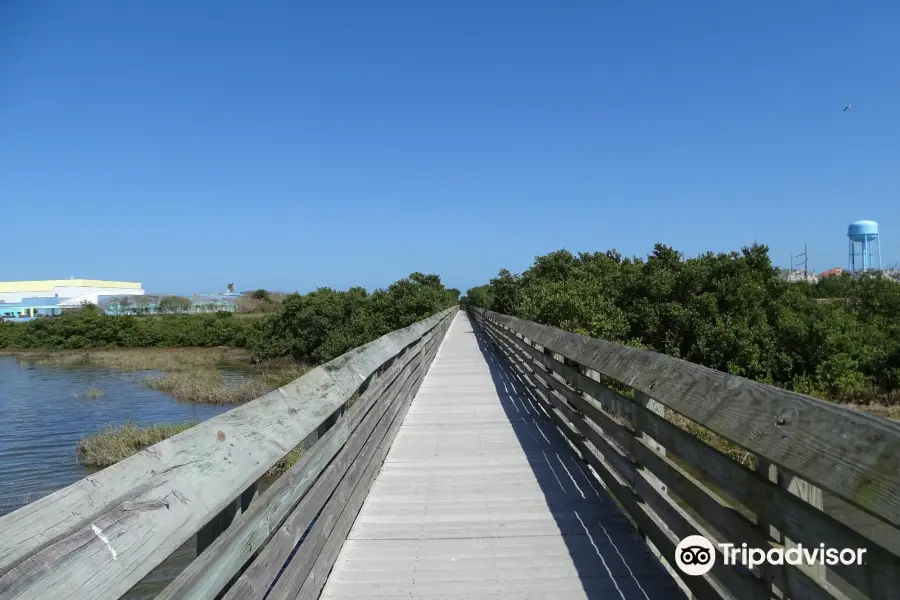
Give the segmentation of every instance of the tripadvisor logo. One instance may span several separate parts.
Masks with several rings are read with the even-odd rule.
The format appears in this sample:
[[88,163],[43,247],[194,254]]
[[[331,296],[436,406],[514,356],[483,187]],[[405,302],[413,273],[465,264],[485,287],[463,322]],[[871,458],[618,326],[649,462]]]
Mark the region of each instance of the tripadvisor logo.
[[681,540],[676,548],[675,559],[677,567],[686,575],[697,576],[703,575],[710,571],[715,564],[716,550],[712,543],[705,537],[697,535],[691,535]]
[[683,574],[694,576],[704,575],[712,569],[720,552],[723,564],[729,566],[740,564],[751,569],[765,563],[776,565],[790,564],[795,566],[802,565],[862,565],[866,549],[846,549],[827,548],[822,544],[811,549],[800,545],[790,548],[772,548],[765,550],[758,548],[751,548],[745,543],[738,546],[732,543],[721,543],[715,545],[704,536],[692,535],[681,540],[675,549],[675,564]]

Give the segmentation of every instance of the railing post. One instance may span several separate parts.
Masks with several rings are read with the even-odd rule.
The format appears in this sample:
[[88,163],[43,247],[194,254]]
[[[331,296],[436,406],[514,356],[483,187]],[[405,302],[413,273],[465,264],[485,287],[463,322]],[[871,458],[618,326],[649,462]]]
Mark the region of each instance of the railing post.
[[[634,397],[635,406],[640,406],[658,415],[665,419],[665,408],[663,404],[641,392],[635,390]],[[666,449],[657,441],[641,429],[639,424],[642,420],[637,417],[637,415],[633,415],[631,421],[635,431],[635,435],[648,445],[652,449],[662,456],[666,456]],[[642,466],[641,471],[652,484],[656,488],[663,494],[667,494],[667,486],[649,470]]]
[[213,519],[199,530],[196,535],[196,551],[198,555],[200,554],[215,541],[215,539],[231,525],[238,515],[247,510],[250,504],[257,494],[258,488],[257,483],[254,483],[224,509]]
[[[777,466],[761,456],[755,455],[756,471],[764,478],[778,485],[778,471]],[[757,515],[757,525],[769,538],[777,543],[782,543],[782,537],[780,531],[773,525],[762,515]],[[771,588],[772,595],[776,598],[783,598],[784,596],[782,591],[777,584],[773,582]]]
[[[648,547],[669,573],[673,575],[676,582],[689,598],[695,597],[681,579],[681,574],[677,572],[674,565],[670,564],[662,553],[645,534],[641,532]],[[636,438],[644,442],[648,447],[662,456],[666,456],[666,448],[643,430],[640,425],[643,420],[636,414],[632,414],[631,421]],[[634,413],[641,407],[660,416],[665,419],[665,408],[662,403],[639,391],[634,390]],[[638,465],[639,471],[651,485],[662,495],[668,495],[668,488],[654,473],[642,465]],[[669,531],[670,538],[675,535]],[[661,527],[665,524],[660,520]]]
[[[770,462],[762,456],[756,455],[756,471],[765,478],[805,501],[814,507],[825,512],[824,494],[822,489],[802,479]],[[764,531],[768,530],[768,534],[771,539],[783,545],[785,550],[797,547],[798,543],[782,534],[775,526],[770,524],[764,517],[758,515],[758,524]],[[810,566],[806,565],[801,568],[809,576],[815,578],[826,589],[832,588],[829,579],[833,579],[833,572],[829,578],[827,567],[823,564]],[[773,595],[779,598],[783,598],[783,592],[773,583]]]

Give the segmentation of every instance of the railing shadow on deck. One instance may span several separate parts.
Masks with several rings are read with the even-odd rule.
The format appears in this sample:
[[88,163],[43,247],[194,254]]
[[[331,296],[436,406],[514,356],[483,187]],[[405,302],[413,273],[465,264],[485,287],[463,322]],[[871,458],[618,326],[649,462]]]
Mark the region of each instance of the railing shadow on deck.
[[530,390],[509,367],[480,326],[470,317],[471,330],[487,363],[502,406],[556,523],[581,582],[584,595],[591,600],[672,600],[686,596],[627,519],[584,462],[580,460],[546,414]]

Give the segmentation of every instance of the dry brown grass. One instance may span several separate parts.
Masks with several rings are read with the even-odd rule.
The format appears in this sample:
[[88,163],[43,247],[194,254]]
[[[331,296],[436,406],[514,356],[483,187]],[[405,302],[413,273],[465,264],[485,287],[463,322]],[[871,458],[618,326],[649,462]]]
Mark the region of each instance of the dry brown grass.
[[195,372],[173,372],[158,376],[152,376],[144,378],[142,383],[152,389],[168,393],[177,400],[185,402],[196,402],[210,404],[232,404],[251,400],[261,396],[268,391],[260,380],[254,379],[247,380],[234,385],[227,385],[219,372],[213,370]]
[[678,427],[693,435],[701,441],[727,455],[748,468],[755,469],[755,460],[754,455],[723,437],[699,425],[693,421],[676,413],[666,407],[665,412],[666,419]]
[[259,397],[292,381],[306,372],[308,368],[298,365],[276,369],[268,369],[252,373],[248,379],[232,384],[226,382],[217,370],[178,371],[145,378],[142,383],[150,388],[168,393],[180,401],[213,404],[230,404],[248,401]]
[[78,366],[95,366],[108,369],[124,371],[158,370],[169,371],[181,371],[190,370],[200,367],[212,367],[224,364],[249,363],[249,355],[245,350],[225,347],[216,348],[140,348],[97,350],[31,350],[3,351],[2,354],[16,357],[20,361],[43,365]]
[[867,405],[848,405],[852,408],[872,415],[895,420],[900,420],[900,405],[869,404]]
[[283,300],[287,294],[276,292],[269,292],[268,299],[259,299],[252,297],[252,293],[246,293],[235,300],[237,310],[236,315],[245,314],[265,314],[274,311]]
[[[274,360],[251,366],[248,353],[243,349],[222,348],[191,348],[163,349],[155,348],[65,351],[49,350],[33,350],[5,352],[21,361],[44,365],[75,366],[91,366],[125,372],[162,371],[163,374],[143,378],[142,383],[150,388],[169,393],[179,401],[218,404],[238,403],[255,399],[296,379],[309,370],[308,366],[298,364],[291,359]],[[223,366],[243,367],[247,379],[237,383],[227,383],[218,369]],[[99,398],[103,394],[101,390],[89,390],[84,394],[89,398]],[[72,392],[77,399],[83,394]]]
[[170,425],[156,425],[148,427],[140,428],[133,424],[128,424],[117,427],[109,426],[102,431],[90,437],[80,441],[77,448],[77,457],[79,464],[89,467],[105,468],[122,460],[144,449],[190,428],[194,423]]
[[308,371],[308,367],[294,364],[286,367],[259,370],[251,373],[248,379],[235,383],[227,383],[218,371],[210,369],[171,372],[160,376],[152,376],[144,379],[143,384],[150,388],[168,393],[178,401],[214,404],[231,404],[249,401],[259,397],[292,381]]
[[[94,435],[80,441],[77,448],[77,459],[80,465],[93,468],[106,468],[151,446],[180,433],[195,425],[197,423],[184,423],[186,424],[156,425],[142,428],[132,424],[128,424],[116,427],[110,426]],[[265,477],[278,476],[291,468],[303,454],[302,448],[295,448],[265,473]]]

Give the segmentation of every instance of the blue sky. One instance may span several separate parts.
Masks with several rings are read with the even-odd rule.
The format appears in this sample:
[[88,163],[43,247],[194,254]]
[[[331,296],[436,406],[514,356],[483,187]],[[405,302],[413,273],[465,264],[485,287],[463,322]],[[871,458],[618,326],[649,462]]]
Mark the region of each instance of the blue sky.
[[627,255],[646,255],[658,240],[693,255],[707,250],[728,251],[756,241],[767,244],[777,264],[808,247],[812,266],[820,270],[847,263],[846,224],[859,218],[880,222],[884,262],[900,262],[900,96],[900,2],[857,3],[812,0],[743,2],[460,1],[454,2],[27,2],[0,2],[0,224],[4,253],[0,280],[80,277],[140,280],[148,290],[179,293],[216,290],[233,281],[239,289],[308,290],[318,287],[383,286],[413,271],[434,272],[461,290],[485,282],[502,267],[521,272],[540,254],[564,247],[576,251],[616,249]]

